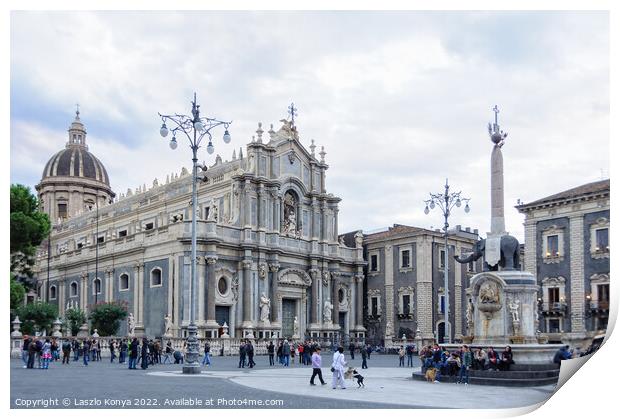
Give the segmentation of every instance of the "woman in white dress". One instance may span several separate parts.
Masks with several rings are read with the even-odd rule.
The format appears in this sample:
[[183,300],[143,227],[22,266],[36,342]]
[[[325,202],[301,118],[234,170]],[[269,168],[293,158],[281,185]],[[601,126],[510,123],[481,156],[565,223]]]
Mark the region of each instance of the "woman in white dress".
[[344,372],[346,364],[344,353],[344,348],[341,346],[339,346],[333,357],[333,361],[331,370],[333,375],[332,378],[332,388],[335,389],[339,383],[343,390],[346,388],[344,377]]

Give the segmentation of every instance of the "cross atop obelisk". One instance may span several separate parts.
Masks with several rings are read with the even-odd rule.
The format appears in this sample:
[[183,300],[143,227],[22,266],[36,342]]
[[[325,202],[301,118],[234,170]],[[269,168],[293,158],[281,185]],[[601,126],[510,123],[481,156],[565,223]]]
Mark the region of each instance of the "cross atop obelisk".
[[492,109],[495,114],[495,120],[494,124],[489,123],[488,126],[489,135],[494,145],[491,157],[491,204],[492,208],[491,213],[491,235],[495,236],[499,236],[507,234],[505,230],[504,207],[503,163],[503,157],[501,149],[508,134],[500,130],[498,119],[499,108],[496,106]]
[[293,101],[288,108],[288,114],[290,115],[291,119],[291,127],[294,127],[294,118],[299,115],[297,113],[297,108],[295,107]]

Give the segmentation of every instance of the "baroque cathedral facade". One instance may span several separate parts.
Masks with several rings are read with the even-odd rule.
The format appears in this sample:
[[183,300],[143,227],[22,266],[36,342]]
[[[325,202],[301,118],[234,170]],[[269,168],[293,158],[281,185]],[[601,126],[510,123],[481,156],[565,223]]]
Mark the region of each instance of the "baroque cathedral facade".
[[[190,298],[194,299],[199,336],[216,338],[226,333],[233,337],[364,337],[363,314],[363,284],[364,278],[363,237],[360,232],[348,245],[338,238],[338,197],[326,191],[325,180],[328,167],[323,149],[316,156],[314,143],[307,149],[302,145],[296,127],[286,120],[277,132],[271,127],[265,136],[260,124],[252,141],[228,162],[216,157],[214,165],[208,168],[206,179],[198,183],[198,211],[193,215],[191,209],[192,171],[185,169],[159,182],[120,194],[113,192],[105,166],[88,150],[85,127],[77,112],[65,147],[53,156],[45,166],[41,181],[36,187],[42,210],[50,216],[53,226],[48,242],[40,248],[35,269],[39,282],[38,294],[41,299],[57,305],[61,319],[68,308],[77,307],[87,312],[95,304],[103,302],[124,302],[133,318],[137,335],[182,337],[186,335],[190,317]],[[197,220],[197,290],[190,296],[191,217]],[[129,332],[123,323],[119,335]]]

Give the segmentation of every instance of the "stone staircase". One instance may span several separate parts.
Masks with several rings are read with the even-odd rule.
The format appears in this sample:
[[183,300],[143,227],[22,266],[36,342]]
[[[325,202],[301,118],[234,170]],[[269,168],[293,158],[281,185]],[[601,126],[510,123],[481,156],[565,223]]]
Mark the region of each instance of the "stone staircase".
[[[559,376],[559,369],[556,364],[513,364],[509,371],[479,370],[470,370],[469,384],[498,386],[515,387],[531,387],[557,384]],[[459,376],[446,376],[442,375],[439,381],[443,383],[456,383]],[[412,374],[412,379],[425,381],[425,376],[418,370]]]

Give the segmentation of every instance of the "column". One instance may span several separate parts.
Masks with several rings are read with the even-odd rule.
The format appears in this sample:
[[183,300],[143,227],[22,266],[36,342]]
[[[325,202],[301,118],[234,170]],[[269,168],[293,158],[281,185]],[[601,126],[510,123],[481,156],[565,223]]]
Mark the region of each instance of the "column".
[[140,309],[139,297],[141,285],[139,284],[143,281],[140,281],[140,265],[135,263],[134,268],[134,279],[133,294],[134,292],[133,299],[133,312],[136,323],[141,323],[141,318],[139,313]]
[[205,266],[206,262],[204,258],[197,256],[196,266],[197,284],[198,289],[197,290],[198,305],[197,310],[196,323],[199,325],[204,325],[205,319],[205,290],[206,286],[205,279],[205,275],[206,271]]
[[332,321],[334,325],[339,325],[339,306],[340,304],[338,296],[338,281],[337,279],[338,275],[334,273],[328,273],[328,278],[331,277],[331,282],[332,290],[331,295],[333,307],[332,314]]
[[278,322],[278,306],[277,302],[278,288],[278,273],[280,265],[276,263],[271,263],[273,264],[269,264],[269,269],[271,281],[271,285],[270,289],[271,293],[270,295],[271,305],[271,313],[270,311],[271,318],[271,322]]
[[526,220],[525,225],[525,252],[524,256],[525,260],[523,262],[524,270],[533,274],[537,277],[537,260],[536,237],[536,222],[532,220]]
[[250,190],[251,184],[249,180],[245,181],[244,193],[245,221],[244,228],[251,228],[252,223],[251,212],[251,197]]
[[[571,294],[570,299],[571,333],[585,333],[585,327],[584,320],[585,298],[584,281],[585,277],[584,268],[584,225],[583,214],[569,217],[570,240],[569,238],[570,248],[570,280]],[[560,254],[562,254],[563,249],[560,249]]]
[[428,237],[423,237],[416,245],[416,266],[418,267],[416,275],[417,293],[417,299],[416,303],[417,309],[417,327],[420,331],[421,338],[426,341],[423,344],[434,338],[433,331],[433,313],[434,307],[433,303],[432,282],[432,245]]
[[393,245],[386,245],[384,248],[384,258],[385,264],[384,268],[385,274],[385,309],[386,317],[385,316],[386,327],[388,322],[390,322],[392,326],[391,330],[387,330],[385,336],[386,340],[390,339],[394,336],[387,333],[397,333],[395,321],[395,316],[394,309],[395,305],[394,298],[394,276]]
[[252,287],[251,280],[251,270],[252,260],[245,260],[242,262],[243,272],[243,327],[247,328],[252,326],[251,315],[252,311],[251,302],[251,291]]
[[311,322],[314,326],[314,324],[319,324],[318,315],[319,304],[320,304],[319,298],[320,276],[320,272],[316,269],[310,269],[309,273],[312,279],[312,294],[311,317]]
[[80,307],[82,311],[87,312],[87,303],[88,303],[87,299],[88,293],[87,295],[88,285],[88,275],[86,272],[82,272],[81,278],[80,297]]
[[263,201],[262,199],[264,195],[264,188],[263,184],[260,184],[257,191],[257,227],[259,230],[265,228],[264,220],[264,216],[265,212],[264,209]]
[[206,286],[206,300],[207,314],[206,318],[208,327],[212,326],[216,327],[217,324],[215,316],[216,311],[215,302],[215,294],[218,281],[215,274],[215,269],[216,263],[218,259],[216,256],[210,256],[206,258],[207,267]]
[[[462,266],[464,266],[459,263],[454,263],[455,268],[454,271],[455,275],[454,284],[455,284],[454,289],[454,338],[462,338]],[[460,250],[456,243],[454,247],[456,255],[457,253],[460,257]]]
[[357,307],[355,312],[356,316],[356,327],[363,327],[363,283],[364,277],[361,273],[355,276],[357,285],[356,296],[357,301],[355,306]]
[[114,269],[108,269],[104,272],[106,272],[106,302],[110,302],[114,300],[114,295],[113,291],[114,287],[114,279],[113,275],[114,273]]

